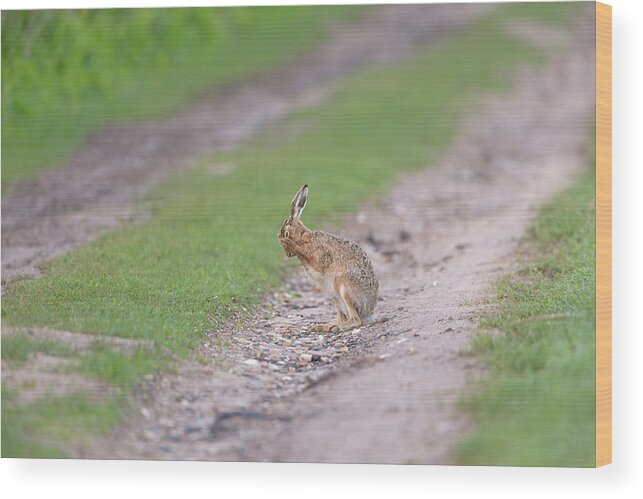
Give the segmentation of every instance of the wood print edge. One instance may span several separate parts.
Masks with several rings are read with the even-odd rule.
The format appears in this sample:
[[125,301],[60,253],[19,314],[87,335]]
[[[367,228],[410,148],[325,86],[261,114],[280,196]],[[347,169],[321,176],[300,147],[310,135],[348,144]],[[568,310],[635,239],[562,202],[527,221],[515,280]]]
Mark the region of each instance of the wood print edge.
[[612,283],[611,267],[612,263],[612,229],[611,225],[612,217],[612,99],[612,8],[608,5],[596,2],[596,169],[596,467],[602,466],[612,462]]

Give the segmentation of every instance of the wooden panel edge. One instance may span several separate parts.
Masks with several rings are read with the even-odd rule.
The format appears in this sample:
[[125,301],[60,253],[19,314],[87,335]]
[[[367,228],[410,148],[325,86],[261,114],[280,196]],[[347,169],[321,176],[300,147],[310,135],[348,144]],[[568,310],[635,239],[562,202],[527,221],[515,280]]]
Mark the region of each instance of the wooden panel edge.
[[612,463],[612,262],[612,75],[612,8],[608,5],[596,2],[596,192],[596,430],[596,467]]

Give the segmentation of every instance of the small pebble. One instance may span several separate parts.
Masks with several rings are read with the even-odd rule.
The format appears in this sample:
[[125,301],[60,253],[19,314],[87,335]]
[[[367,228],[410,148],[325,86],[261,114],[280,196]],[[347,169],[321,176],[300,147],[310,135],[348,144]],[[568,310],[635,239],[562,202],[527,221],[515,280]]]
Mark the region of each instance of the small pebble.
[[172,420],[168,418],[162,418],[159,420],[159,424],[164,427],[171,428],[172,428],[175,426],[175,422]]
[[399,239],[402,241],[407,241],[411,239],[411,234],[407,231],[403,229],[399,231]]
[[309,354],[301,354],[299,357],[300,360],[304,362],[309,362],[313,360],[313,355]]
[[259,361],[255,359],[246,359],[244,362],[245,365],[251,366],[255,366],[259,365]]
[[146,440],[150,441],[154,441],[158,440],[158,436],[154,433],[148,430],[146,430],[143,432],[143,436]]

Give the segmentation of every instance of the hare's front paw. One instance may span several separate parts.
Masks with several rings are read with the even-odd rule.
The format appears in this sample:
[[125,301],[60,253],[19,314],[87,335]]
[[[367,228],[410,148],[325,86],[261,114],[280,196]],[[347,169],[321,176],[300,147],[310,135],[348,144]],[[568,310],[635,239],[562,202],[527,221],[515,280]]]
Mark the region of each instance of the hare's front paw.
[[310,330],[313,332],[321,332],[325,333],[339,331],[339,326],[335,321],[330,323],[318,323],[310,325]]
[[296,245],[292,239],[288,238],[280,238],[279,240],[281,245],[286,252],[289,253],[295,253]]
[[290,239],[281,237],[279,239],[281,245],[284,250],[285,254],[289,257],[293,257],[296,254],[294,250],[294,244]]

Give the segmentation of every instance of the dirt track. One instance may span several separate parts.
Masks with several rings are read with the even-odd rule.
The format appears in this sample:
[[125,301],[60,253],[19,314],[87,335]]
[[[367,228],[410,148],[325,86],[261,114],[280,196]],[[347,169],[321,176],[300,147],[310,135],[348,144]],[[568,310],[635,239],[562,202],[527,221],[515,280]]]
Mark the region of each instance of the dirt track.
[[[586,169],[588,126],[593,117],[594,82],[593,18],[578,21],[574,37],[557,36],[536,26],[528,30],[531,43],[564,43],[564,49],[553,47],[547,66],[518,75],[512,93],[492,99],[466,125],[438,166],[405,177],[379,207],[366,207],[342,224],[348,237],[359,240],[372,257],[380,281],[382,298],[377,309],[379,321],[358,331],[322,336],[307,332],[306,324],[332,317],[332,306],[316,293],[301,274],[294,275],[284,291],[270,297],[249,322],[230,322],[227,328],[211,332],[210,341],[203,343],[201,354],[213,360],[205,365],[188,362],[177,365],[177,373],[150,380],[135,402],[127,423],[110,439],[82,452],[84,456],[132,458],[405,463],[449,463],[452,447],[471,427],[454,407],[468,380],[484,373],[466,351],[494,279],[515,266],[515,250],[538,209],[577,178]],[[315,191],[311,185],[308,211],[314,209]]]
[[235,147],[265,126],[275,122],[294,109],[318,103],[324,99],[331,84],[368,65],[382,64],[408,56],[420,47],[465,25],[490,6],[426,5],[384,6],[360,20],[335,27],[326,43],[282,68],[205,96],[177,115],[164,121],[115,126],[93,133],[65,167],[44,172],[35,179],[12,187],[2,200],[2,278],[6,280],[19,275],[38,275],[40,264],[69,250],[124,222],[136,220],[145,216],[134,203],[154,186],[193,165],[198,158]]

